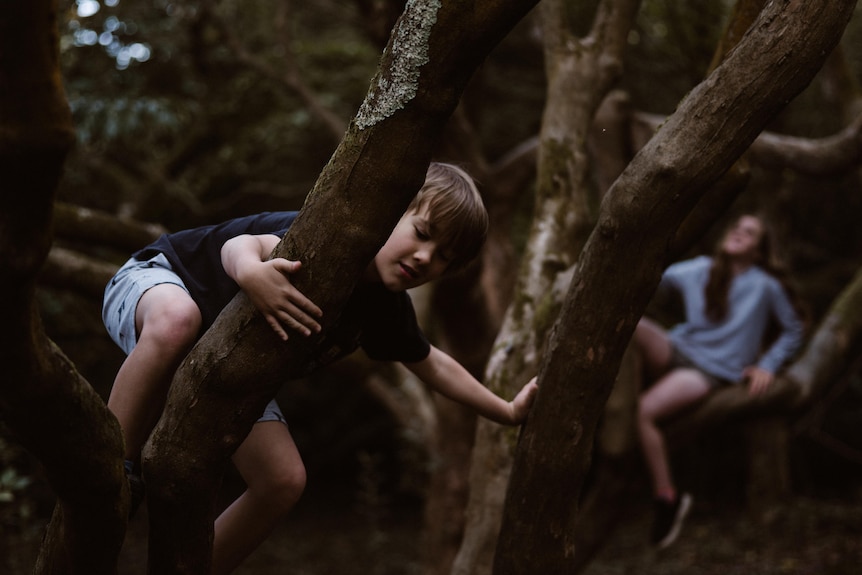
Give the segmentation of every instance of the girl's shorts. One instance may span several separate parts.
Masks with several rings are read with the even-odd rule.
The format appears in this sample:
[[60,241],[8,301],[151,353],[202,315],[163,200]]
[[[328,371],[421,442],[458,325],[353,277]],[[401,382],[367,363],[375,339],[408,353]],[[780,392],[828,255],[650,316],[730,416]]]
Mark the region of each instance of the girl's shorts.
[[[137,344],[137,335],[135,323],[135,316],[138,303],[145,292],[156,285],[167,283],[177,285],[189,292],[182,280],[173,270],[165,256],[161,253],[148,260],[142,261],[131,258],[118,270],[106,287],[103,302],[102,316],[103,322],[112,340],[128,355]],[[266,407],[262,416],[258,421],[279,421],[287,423],[276,401],[272,399]]]
[[730,385],[729,381],[711,374],[701,369],[688,357],[678,350],[676,346],[672,346],[672,355],[669,368],[669,371],[678,368],[687,368],[694,369],[701,373],[705,378],[710,389],[715,389],[723,386]]

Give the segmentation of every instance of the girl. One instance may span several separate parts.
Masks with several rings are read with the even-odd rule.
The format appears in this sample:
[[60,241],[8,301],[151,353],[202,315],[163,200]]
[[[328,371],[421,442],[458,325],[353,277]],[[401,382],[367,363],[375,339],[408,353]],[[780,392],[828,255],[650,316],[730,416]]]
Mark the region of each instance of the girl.
[[[634,332],[634,342],[642,354],[648,379],[656,383],[641,393],[638,418],[641,445],[653,485],[657,505],[651,541],[660,548],[668,547],[677,537],[692,501],[690,494],[679,494],[671,476],[664,438],[657,425],[659,421],[695,403],[720,386],[739,383],[747,384],[750,394],[761,394],[773,382],[776,372],[801,345],[803,328],[792,298],[792,293],[782,281],[775,265],[769,235],[761,218],[744,214],[726,232],[713,257],[702,256],[671,265],[663,275],[659,289],[674,289],[682,298],[685,310],[685,321],[666,332],[652,320],[642,318]],[[764,351],[762,346],[767,329],[774,320],[779,330],[777,338]]]

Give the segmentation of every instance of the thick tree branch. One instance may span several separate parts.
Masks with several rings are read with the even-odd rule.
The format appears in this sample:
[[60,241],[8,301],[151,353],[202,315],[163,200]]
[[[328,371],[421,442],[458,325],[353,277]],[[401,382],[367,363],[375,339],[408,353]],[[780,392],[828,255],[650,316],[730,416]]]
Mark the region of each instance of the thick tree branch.
[[168,231],[161,225],[120,218],[115,215],[79,206],[58,202],[55,206],[54,232],[56,236],[68,241],[81,241],[94,245],[112,248],[122,252],[137,251],[150,243]]
[[[474,70],[491,49],[534,4],[534,0],[487,0],[479,2],[410,3],[396,26],[369,94],[290,230],[274,254],[303,261],[302,271],[294,276],[296,286],[322,308],[324,330],[335,322],[357,279],[383,243],[420,186],[440,133]],[[262,409],[285,379],[301,374],[316,342],[294,337],[281,343],[240,293],[200,341],[177,372],[165,412],[144,451],[144,473],[147,478],[150,515],[150,570],[161,575],[208,571],[211,553],[213,501],[220,474],[229,456],[247,434]]]
[[[564,2],[549,0],[539,6],[543,33],[548,98],[543,114],[538,159],[535,212],[526,251],[522,258],[514,300],[507,313],[486,371],[488,386],[504,396],[536,373],[538,360],[544,352],[545,339],[558,309],[554,296],[557,277],[573,266],[595,217],[590,207],[597,204],[598,193],[592,185],[587,143],[594,114],[621,72],[626,33],[630,28],[639,5],[638,1],[600,2],[587,37],[578,39],[571,33]],[[511,432],[480,421],[470,479],[471,491],[467,511],[467,529],[452,574],[477,575],[491,572],[495,545],[503,511],[502,505],[515,442]],[[522,552],[520,545],[498,547],[498,561],[505,563]],[[561,572],[550,565],[532,572]],[[525,529],[539,528],[534,524]]]
[[0,194],[4,208],[0,214],[0,320],[5,328],[0,333],[0,363],[5,371],[0,383],[0,416],[28,451],[40,460],[59,501],[33,573],[55,575],[85,573],[96,575],[115,575],[127,518],[128,492],[122,469],[122,442],[119,427],[99,396],[80,375],[69,360],[44,333],[34,298],[35,280],[51,244],[52,204],[66,156],[74,140],[71,116],[61,84],[59,66],[57,5],[51,0],[7,4],[0,13],[0,147],[0,173],[4,174]]
[[809,176],[820,176],[847,172],[862,165],[862,113],[845,128],[838,133],[828,137],[816,139],[802,138],[763,132],[754,142],[749,151],[752,160],[768,168],[776,169],[790,169]]
[[100,301],[104,294],[105,287],[118,269],[117,265],[93,258],[75,251],[54,246],[49,253],[44,267],[39,279],[41,283],[63,289],[71,289],[91,298]]
[[[793,170],[805,175],[818,176],[839,174],[858,168],[862,162],[862,115],[855,118],[850,124],[838,133],[827,137],[814,139],[790,136],[769,132],[762,132],[752,143],[747,153],[751,161],[768,168]],[[633,116],[633,132],[638,133],[646,132],[651,133],[659,129],[666,118],[658,115],[636,112]]]

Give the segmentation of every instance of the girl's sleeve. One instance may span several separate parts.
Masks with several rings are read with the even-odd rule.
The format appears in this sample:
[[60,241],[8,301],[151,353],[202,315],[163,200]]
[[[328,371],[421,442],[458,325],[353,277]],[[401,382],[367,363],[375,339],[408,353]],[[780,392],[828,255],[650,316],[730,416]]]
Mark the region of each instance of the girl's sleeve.
[[801,346],[803,339],[803,325],[786,292],[776,279],[772,284],[772,311],[780,329],[780,333],[774,342],[758,361],[758,366],[772,373],[776,373],[793,355]]
[[657,288],[657,293],[678,292],[683,292],[683,285],[691,275],[691,270],[696,267],[708,265],[701,256],[691,260],[685,260],[674,263],[667,267],[661,277],[660,282]]

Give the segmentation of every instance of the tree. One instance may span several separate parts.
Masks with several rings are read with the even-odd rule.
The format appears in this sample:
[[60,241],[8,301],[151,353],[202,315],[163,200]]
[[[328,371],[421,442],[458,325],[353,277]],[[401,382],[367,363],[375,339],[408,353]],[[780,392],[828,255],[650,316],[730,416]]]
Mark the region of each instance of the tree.
[[[182,203],[185,208],[176,210],[176,214],[186,217],[190,214],[195,214],[194,217],[213,217],[203,215],[217,213],[211,210],[225,204],[212,201],[214,198],[219,199],[223,196],[217,195],[215,182],[221,184],[220,179],[224,180],[224,174],[231,173],[233,168],[226,164],[219,175],[206,174],[200,169],[194,169],[196,157],[201,164],[200,159],[208,157],[206,154],[214,149],[219,150],[221,145],[226,149],[231,148],[235,140],[228,138],[237,131],[237,122],[231,109],[236,107],[236,93],[231,94],[226,88],[228,83],[234,79],[238,79],[248,82],[249,75],[247,66],[245,72],[237,65],[237,61],[233,61],[229,58],[223,58],[224,50],[206,54],[201,47],[209,42],[212,47],[218,43],[212,41],[211,24],[219,22],[217,38],[225,37],[229,35],[231,31],[230,25],[224,25],[225,20],[232,25],[240,25],[246,22],[244,13],[240,19],[227,18],[224,14],[215,14],[211,11],[201,9],[199,21],[193,18],[189,19],[187,29],[183,29],[183,25],[176,25],[177,19],[170,25],[174,27],[174,32],[188,32],[189,36],[186,40],[192,39],[190,43],[194,45],[193,58],[175,58],[173,62],[194,60],[195,66],[199,66],[198,75],[192,74],[185,75],[174,71],[171,78],[193,78],[192,82],[205,77],[208,81],[208,89],[222,97],[221,107],[212,107],[204,106],[206,113],[201,115],[198,125],[200,130],[189,129],[187,134],[188,138],[183,138],[183,142],[171,147],[169,157],[155,158],[155,161],[150,162],[151,157],[139,164],[131,160],[134,154],[118,153],[114,150],[102,157],[103,162],[100,162],[99,167],[100,177],[110,173],[112,177],[111,189],[114,185],[129,184],[143,193],[136,194],[139,201],[148,197],[149,192],[157,192],[162,195],[165,190],[173,202],[172,206]],[[488,174],[480,179],[485,182],[495,182],[491,187],[492,197],[496,196],[499,183],[500,190],[504,187],[516,191],[522,189],[517,183],[521,178],[511,178],[507,175],[513,173],[505,170],[514,168],[513,172],[530,174],[532,169],[529,162],[523,160],[529,158],[535,151],[535,145],[527,141],[525,146],[519,150],[525,152],[519,156],[521,160],[516,162],[508,163],[509,157],[503,158],[498,162],[481,164],[486,160],[479,156],[474,156],[475,150],[461,150],[462,158],[471,157],[471,162],[475,159],[473,166],[482,166],[481,174]],[[487,288],[492,288],[485,293],[493,294],[489,299],[488,309],[503,309],[508,298],[507,293],[510,286],[505,281],[486,278],[495,278],[494,274],[514,270],[515,266],[498,264],[487,266],[482,270],[484,279],[483,284]],[[273,84],[278,83],[286,87],[287,91],[294,90],[298,92],[302,89],[303,82],[296,82],[296,78],[284,77],[284,79],[271,71],[278,68],[259,65],[267,62],[251,58],[239,58],[260,74],[258,77],[264,78],[268,76],[273,79]],[[494,228],[493,232],[502,237],[502,242],[493,249],[492,253],[485,253],[486,261],[513,261],[505,258],[511,258],[511,245],[507,245],[509,238],[505,237],[508,230],[508,225],[501,225]],[[500,197],[506,197],[497,205],[489,205],[492,211],[496,210],[500,221],[505,222],[507,217],[512,217],[506,211],[512,212],[511,205],[507,204],[515,194],[500,194]],[[475,120],[475,116],[468,118],[468,106],[464,106],[456,111],[456,122],[453,126],[459,129],[475,129],[475,126],[470,126],[470,120]],[[238,182],[248,182],[250,173],[258,173],[256,164],[249,164],[256,167],[247,170],[241,169],[236,172],[238,176],[228,182],[229,186],[234,186],[238,189],[248,188],[248,185],[244,185]],[[61,262],[66,263],[72,261],[68,256],[69,252],[61,251],[55,247],[53,254],[59,257],[49,261],[47,271],[52,273],[63,270],[53,262]],[[279,43],[253,34],[253,36],[245,38],[249,46],[259,47],[269,45],[275,46]],[[369,10],[374,11],[381,9],[381,5],[387,11],[399,2],[388,2],[384,3],[363,3]],[[604,177],[612,180],[621,169],[617,158],[617,165],[608,167]],[[231,44],[235,55],[248,56],[251,54],[242,50],[248,47],[241,44]],[[4,249],[2,262],[7,262],[6,255],[11,254],[19,254],[26,253],[18,246],[13,250],[8,251]],[[198,189],[190,190],[189,182],[202,175],[206,176],[199,179],[203,182]],[[335,131],[331,130],[316,130],[323,134],[323,139],[337,140],[338,135],[330,136]],[[101,274],[105,273],[104,267],[88,265],[94,262],[84,262],[87,268]],[[104,280],[98,280],[91,282],[81,282],[83,286],[96,286],[95,288],[89,287],[84,288],[98,290],[98,285]],[[105,497],[113,499],[122,498],[122,496],[112,493],[109,488],[105,493]],[[87,474],[78,474],[78,478],[88,481],[93,478],[93,473],[87,472]],[[543,307],[538,310],[545,314],[545,319],[553,318],[554,314],[546,311],[550,308]],[[263,14],[259,11],[255,12],[255,17],[267,18],[271,16],[268,9]],[[510,450],[515,437],[507,437],[506,441],[512,440],[502,447]],[[54,473],[54,478],[59,483],[72,478],[58,477],[61,473]],[[501,320],[492,313],[489,318],[492,330],[494,322]],[[612,100],[616,106],[624,106],[625,102],[617,97]],[[15,49],[4,50],[4,53],[17,53],[21,45],[15,44]],[[64,499],[74,500],[73,496],[69,495],[70,490],[67,489],[62,495]],[[90,187],[97,192],[107,187],[103,184]],[[853,142],[853,133],[849,131],[844,135],[849,142]],[[126,81],[111,84],[121,86],[125,89],[130,84]],[[221,8],[230,9],[233,4],[229,2],[223,2]],[[508,462],[504,460],[502,471],[507,475]],[[87,63],[93,60],[82,56],[79,63]],[[149,147],[146,145],[140,145],[135,149],[139,152]],[[588,230],[591,226],[593,216],[589,216],[588,224],[584,227]],[[55,209],[55,214],[68,214],[66,210]],[[162,151],[158,146],[150,146],[148,151],[157,150]],[[330,102],[329,94],[318,101]],[[9,221],[28,221],[26,220],[15,220],[14,212],[10,212],[12,216]],[[46,281],[52,275],[46,274],[42,276],[42,281]],[[53,525],[63,526],[58,512],[58,521]],[[151,182],[145,186],[141,186],[138,180]],[[607,184],[598,185],[599,190],[606,190]],[[557,173],[562,177],[568,177],[564,170]],[[533,369],[522,365],[515,368],[529,370]],[[345,184],[344,189],[354,189],[351,184]],[[498,352],[502,353],[506,349],[502,346],[498,346]],[[315,128],[327,123],[321,120],[320,124],[314,123]],[[13,163],[18,163],[19,156],[10,156],[14,159]],[[14,360],[19,361],[21,356],[10,355]],[[556,246],[548,245],[548,250],[557,250]],[[99,201],[103,198],[114,196],[107,194],[102,194]],[[4,105],[0,111],[1,115],[3,110],[12,110]],[[543,329],[548,329],[550,322],[546,321]],[[546,159],[550,156],[545,149],[543,153]],[[313,243],[302,238],[304,245]],[[545,177],[539,179],[543,184],[547,184]],[[799,140],[798,142],[807,145],[811,142]],[[19,119],[13,114],[11,118],[13,122]],[[96,420],[107,414],[100,414],[95,416]],[[77,280],[82,277],[76,273],[73,277]],[[147,204],[140,202],[141,208],[146,208]],[[66,215],[63,215],[63,222],[69,221]],[[88,162],[92,159],[92,155],[87,153]],[[123,517],[121,509],[116,517]],[[141,138],[142,142],[150,142],[151,140]],[[271,92],[265,92],[267,97],[271,97]],[[701,202],[697,205],[702,208],[705,204]],[[517,356],[518,350],[514,349],[515,353],[510,355]],[[111,550],[107,548],[106,553],[110,556]],[[231,16],[237,16],[238,12],[232,12]],[[476,363],[481,363],[482,359],[475,359]],[[505,378],[501,377],[501,382],[505,385]],[[337,178],[332,178],[337,181],[347,181]],[[68,502],[64,501],[63,506],[69,506]],[[681,232],[675,238],[674,243],[680,243],[676,241]],[[483,456],[479,452],[477,461]],[[314,110],[313,106],[309,103],[309,109]],[[59,463],[54,469],[61,469]],[[305,86],[316,84],[312,81]],[[655,127],[647,127],[651,132]],[[494,258],[498,258],[503,254],[503,260]],[[320,113],[320,117],[324,118],[325,114]],[[178,216],[173,222],[180,221]],[[135,243],[143,240],[131,240]],[[12,299],[16,303],[23,301]],[[537,338],[537,341],[541,341],[545,338]],[[5,385],[11,389],[11,383]],[[55,550],[63,551],[58,546]],[[605,139],[607,139],[607,134],[603,132]],[[123,250],[134,249],[134,246]],[[168,81],[167,85],[175,85]],[[567,193],[561,189],[556,191]],[[315,144],[309,143],[310,148]],[[4,278],[6,278],[5,269],[4,267]],[[217,53],[216,58],[211,55]],[[89,127],[85,123],[83,128]],[[143,209],[140,213],[147,213]],[[64,226],[61,230],[68,230]],[[110,424],[110,417],[106,416]],[[149,125],[148,121],[142,124]],[[263,394],[270,393],[264,390]],[[186,202],[189,198],[194,200]],[[542,165],[547,166],[547,161]],[[541,347],[540,342],[536,347]],[[483,350],[488,347],[483,345]],[[551,41],[551,37],[545,39]],[[249,93],[243,92],[243,96]],[[254,102],[260,102],[256,98]],[[161,108],[159,112],[165,112]],[[644,118],[640,114],[638,118]],[[314,165],[314,161],[308,164]],[[254,181],[250,186],[254,187]],[[596,142],[592,139],[591,144]],[[573,170],[574,174],[579,171]],[[548,280],[543,277],[542,281]],[[333,309],[337,307],[334,303]],[[576,254],[577,249],[573,248]],[[39,126],[37,122],[34,126]],[[393,212],[397,211],[393,207]],[[60,279],[56,281],[66,281]],[[447,143],[452,144],[451,140]],[[12,350],[18,349],[13,347]],[[289,46],[285,45],[289,50]]]
[[[305,254],[306,276],[299,283],[333,318],[352,288],[342,273],[357,277],[383,241],[419,186],[443,120],[451,113],[469,76],[491,47],[532,7],[532,2],[508,3],[487,2],[477,6],[411,5],[401,18],[395,39],[386,53],[368,98],[309,198],[294,230],[277,253],[288,254],[300,249]],[[222,468],[229,454],[250,427],[265,398],[272,396],[285,371],[295,374],[308,347],[290,345],[272,354],[274,362],[263,368],[255,359],[256,369],[271,370],[263,379],[264,383],[237,406],[226,386],[248,366],[248,356],[241,357],[241,349],[254,350],[261,339],[272,345],[271,334],[254,316],[241,297],[218,324],[231,341],[233,360],[213,362],[205,378],[199,376],[196,360],[214,353],[206,347],[219,340],[217,333],[205,338],[179,372],[173,400],[146,453],[153,516],[151,570],[158,573],[206,571],[209,559],[210,508],[215,480],[199,490],[183,480],[193,479],[180,458],[184,447],[176,441],[188,433],[211,437],[206,431],[213,420],[228,422],[220,437],[203,444],[204,470]],[[20,14],[40,32],[37,71],[53,81],[48,110],[64,110],[56,71],[55,12],[42,3],[37,10]],[[22,271],[30,291],[35,268],[49,246],[47,219],[59,171],[54,169],[43,184],[43,195],[35,195],[38,218],[31,219],[36,255]],[[95,471],[111,468],[108,485],[120,490],[120,494],[99,499],[113,521],[103,521],[113,536],[104,539],[121,541],[125,506],[113,507],[112,502],[125,501],[117,451],[109,461],[101,460]],[[91,567],[99,559],[99,568],[83,568],[74,560],[61,568],[77,572],[100,572],[111,569],[111,557],[88,553],[78,544],[86,530],[72,530],[74,515],[68,512],[59,516],[58,528],[75,536],[65,552],[76,559],[87,555]],[[187,392],[196,395],[195,402],[207,410],[206,424],[195,429],[196,410],[173,409]],[[35,316],[29,291],[6,302],[18,305],[18,320],[32,321]],[[68,114],[58,113],[66,138],[50,143],[58,150],[54,164],[58,169],[69,143]],[[177,518],[176,509],[184,519],[197,515],[188,531],[164,523],[164,517]],[[77,422],[84,431],[101,421],[113,421],[101,405],[103,419],[83,417]],[[248,338],[237,338],[231,324],[251,326]],[[312,233],[311,227],[345,231],[342,237]],[[99,444],[118,449],[116,427],[112,428],[112,443],[103,439]],[[10,166],[20,158],[20,154],[4,155],[4,165]],[[29,358],[33,348],[8,347]],[[169,509],[163,505],[179,497],[184,505]],[[352,222],[364,222],[366,226],[344,226],[346,217]],[[222,415],[238,411],[241,415],[236,421]],[[65,491],[60,488],[61,508],[66,509]],[[7,403],[18,408],[26,404],[16,399]],[[67,402],[86,393],[76,389]],[[24,431],[20,422],[13,421],[13,429]],[[7,248],[5,261],[16,262]],[[199,386],[190,388],[180,384],[185,380]],[[10,23],[18,14],[10,14],[4,23]],[[53,383],[62,383],[55,373]],[[196,477],[212,477],[209,472]],[[314,274],[315,284],[307,283]]]
[[[488,385],[500,393],[511,393],[514,384],[528,374],[536,373],[540,359],[546,352],[545,341],[560,307],[554,288],[559,276],[574,266],[585,238],[595,223],[591,207],[599,202],[591,187],[587,148],[593,114],[622,71],[622,58],[627,33],[637,12],[638,2],[600,2],[589,33],[581,40],[569,33],[569,21],[562,1],[545,1],[540,12],[549,87],[540,140],[536,201],[530,241],[523,257],[515,297],[508,310],[487,369]],[[477,447],[471,471],[471,498],[468,505],[466,534],[452,572],[464,575],[489,572],[502,512],[502,504],[515,445],[514,432],[480,422],[477,431]]]
[[101,400],[57,346],[45,335],[34,299],[35,280],[51,244],[52,203],[65,157],[73,141],[71,119],[60,81],[57,54],[57,10],[54,1],[43,1],[7,6],[0,17],[0,55],[0,82],[5,87],[0,94],[0,169],[4,175],[0,221],[0,263],[4,280],[0,292],[0,308],[5,328],[0,336],[0,359],[6,371],[0,391],[0,414],[23,445],[40,459],[59,499],[35,573],[116,573],[116,558],[124,536],[129,492],[122,469],[122,442],[118,425]]
[[[632,161],[605,197],[597,224],[581,256],[548,347],[550,351],[540,371],[540,392],[516,453],[495,562],[496,573],[564,572],[574,550],[571,534],[577,519],[578,498],[588,469],[597,422],[613,382],[630,335],[660,277],[675,232],[704,192],[745,150],[774,115],[809,82],[837,42],[835,31],[844,29],[856,3],[785,2],[768,4],[740,43],[714,72],[682,101],[677,110]],[[607,273],[608,262],[626,274],[626,282],[614,282],[614,273]],[[645,234],[643,221],[652,223],[652,233]],[[693,148],[703,152],[697,157],[684,152]],[[793,65],[786,55],[793,53]]]
[[[409,4],[397,24],[367,98],[306,201],[302,211],[274,255],[296,259],[301,252],[304,272],[296,276],[296,286],[324,309],[324,331],[337,316],[353,285],[344,278],[358,278],[418,189],[445,119],[451,114],[469,77],[493,45],[532,7],[532,2],[488,2],[476,4]],[[282,346],[241,294],[229,305],[176,372],[165,412],[143,453],[150,508],[150,571],[158,574],[208,571],[212,538],[212,504],[220,475],[229,457],[286,376],[300,375],[310,345],[294,337]],[[249,385],[250,370],[257,374],[254,385]]]

